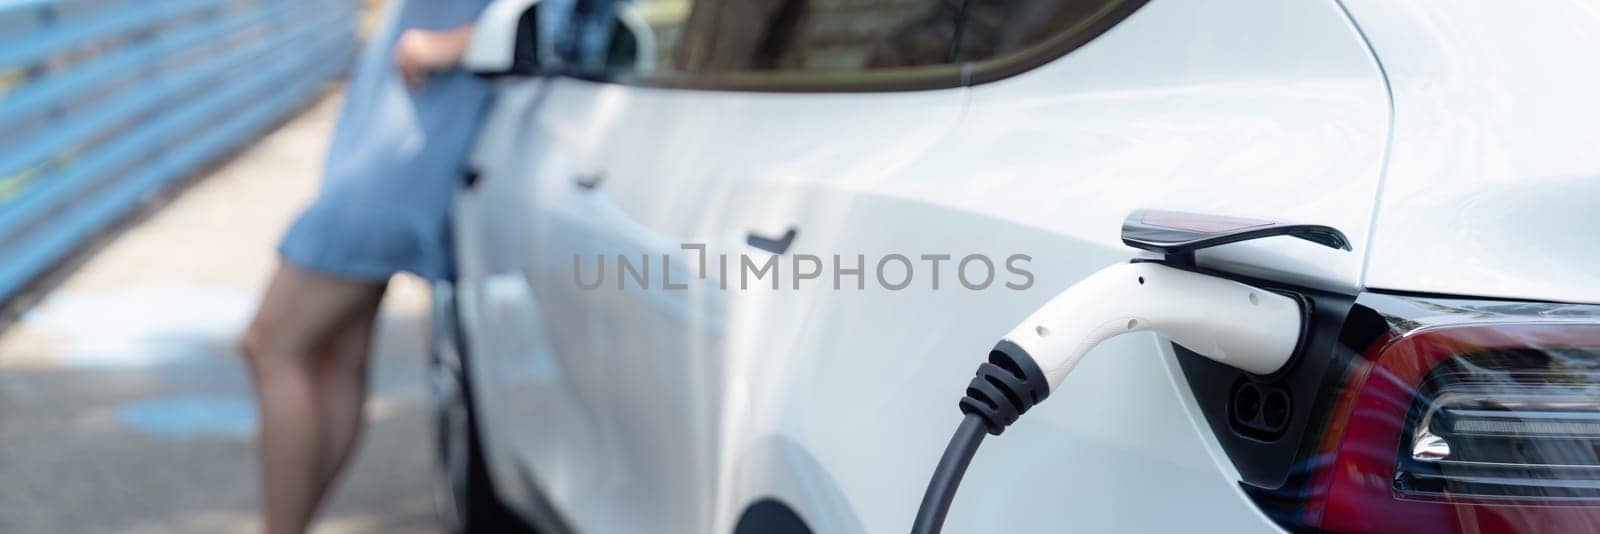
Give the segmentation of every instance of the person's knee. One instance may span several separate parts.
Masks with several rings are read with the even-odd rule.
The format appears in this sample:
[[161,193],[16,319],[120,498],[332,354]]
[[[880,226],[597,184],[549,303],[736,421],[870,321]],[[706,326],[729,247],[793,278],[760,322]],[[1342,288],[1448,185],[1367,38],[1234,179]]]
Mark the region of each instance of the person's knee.
[[271,349],[267,334],[257,323],[252,322],[244,331],[238,340],[238,346],[243,357],[253,374],[259,375],[262,367],[261,363],[269,358],[268,354]]
[[243,331],[237,339],[237,345],[240,351],[246,358],[253,359],[265,349],[265,340],[262,333],[255,322],[251,322]]
[[259,376],[279,369],[303,369],[306,355],[298,353],[295,342],[289,338],[287,333],[275,328],[269,322],[257,320],[251,322],[239,339],[239,348],[251,370]]

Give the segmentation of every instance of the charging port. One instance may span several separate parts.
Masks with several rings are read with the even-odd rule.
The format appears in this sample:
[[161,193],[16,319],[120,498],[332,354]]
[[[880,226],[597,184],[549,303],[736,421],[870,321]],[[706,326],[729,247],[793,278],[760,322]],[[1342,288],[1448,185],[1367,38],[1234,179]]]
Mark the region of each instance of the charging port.
[[1239,380],[1233,389],[1229,408],[1230,424],[1234,431],[1244,436],[1263,441],[1273,441],[1281,437],[1289,426],[1292,412],[1292,397],[1288,389],[1280,386],[1258,383],[1248,380]]

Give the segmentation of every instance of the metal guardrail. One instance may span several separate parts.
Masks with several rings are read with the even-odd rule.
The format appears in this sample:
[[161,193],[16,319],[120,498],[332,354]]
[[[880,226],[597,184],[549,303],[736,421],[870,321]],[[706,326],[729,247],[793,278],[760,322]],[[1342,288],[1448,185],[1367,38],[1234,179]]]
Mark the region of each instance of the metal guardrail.
[[356,46],[357,0],[0,0],[0,303],[84,242],[175,180],[188,175],[240,145],[316,95],[322,86],[345,69]]

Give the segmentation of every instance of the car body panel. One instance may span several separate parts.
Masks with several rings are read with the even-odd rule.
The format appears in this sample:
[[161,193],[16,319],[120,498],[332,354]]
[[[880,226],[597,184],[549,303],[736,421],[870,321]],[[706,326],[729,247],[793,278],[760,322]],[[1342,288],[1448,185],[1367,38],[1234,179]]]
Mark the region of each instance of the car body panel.
[[[825,185],[814,186],[803,178],[854,165],[868,175],[883,167],[883,149],[913,160],[954,124],[965,101],[963,90],[834,101],[791,102],[766,95],[646,90],[567,79],[508,82],[502,92],[544,91],[537,113],[509,102],[494,114],[527,117],[514,129],[479,145],[483,183],[462,196],[457,226],[464,264],[461,279],[464,307],[499,306],[475,315],[482,328],[468,328],[469,345],[478,346],[473,375],[494,386],[478,388],[484,404],[497,405],[495,420],[537,422],[516,432],[487,432],[490,448],[507,451],[493,462],[525,466],[564,515],[584,529],[705,531],[712,520],[724,403],[722,393],[734,379],[724,366],[722,332],[728,297],[739,289],[720,290],[721,275],[714,267],[705,279],[695,279],[700,253],[679,246],[700,243],[710,257],[757,251],[744,244],[746,234],[779,235],[791,225],[805,225],[807,239],[817,239],[842,222]],[[873,111],[887,127],[835,131],[823,122]],[[645,289],[618,271],[618,257],[655,262]],[[809,117],[819,122],[799,134],[755,118],[772,116],[779,107],[801,124]],[[599,256],[608,260],[604,285],[591,291],[576,287],[574,260],[582,259],[584,282],[594,281]],[[875,150],[836,151],[821,159],[812,149],[834,141]],[[507,303],[474,304],[470,295],[498,295]],[[508,233],[520,233],[520,242],[480,246]],[[664,282],[694,282],[684,291],[664,290]],[[631,514],[615,514],[615,502],[635,503]],[[590,189],[574,183],[589,174],[599,183]],[[662,256],[669,257],[672,274],[662,280]],[[573,443],[580,443],[588,458],[573,458]],[[555,344],[529,337],[554,332]],[[502,322],[539,321],[538,328]],[[726,154],[758,154],[752,158],[721,158]],[[505,230],[516,220],[530,229]],[[561,384],[541,383],[551,372]],[[585,438],[550,440],[550,434]],[[857,108],[841,114],[840,105]]]
[[1588,67],[1600,53],[1600,3],[1584,0],[1564,0],[1521,3],[1408,0],[1345,0],[1345,5],[1367,35],[1388,76],[1395,104],[1393,148],[1374,225],[1365,280],[1373,288],[1461,295],[1589,303],[1600,302],[1600,273],[1592,267],[1600,262],[1600,212],[1595,209],[1600,198],[1600,97],[1600,70]]
[[[1016,78],[976,87],[973,118],[963,127],[971,139],[928,167],[960,166],[960,171],[928,175],[903,193],[961,201],[963,209],[993,214],[1062,233],[1093,247],[1126,252],[1117,233],[1123,218],[1136,208],[1159,208],[1330,225],[1351,237],[1354,254],[1332,254],[1318,245],[1284,237],[1228,245],[1200,253],[1200,263],[1244,274],[1348,292],[1358,288],[1368,226],[1381,172],[1388,105],[1381,73],[1335,3],[1229,2],[1152,2],[1116,28],[1063,59]],[[961,187],[1011,190],[974,199],[939,192]],[[1005,158],[982,157],[994,153],[1016,154]]]
[[[971,88],[972,103],[958,128],[924,157],[876,180],[850,180],[846,231],[831,242],[797,242],[797,254],[945,254],[1030,255],[1036,285],[1027,291],[963,289],[947,269],[942,290],[932,290],[927,278],[902,291],[792,291],[767,306],[806,306],[802,321],[779,320],[753,303],[728,330],[779,342],[728,357],[752,360],[749,389],[761,393],[741,432],[757,458],[795,456],[828,469],[812,486],[791,482],[796,475],[759,464],[739,467],[775,478],[765,486],[742,475],[739,499],[777,492],[810,520],[846,502],[864,532],[903,531],[914,514],[926,477],[961,415],[953,407],[976,362],[1002,334],[1060,290],[1104,266],[1136,255],[1118,240],[1119,223],[1133,208],[1156,207],[1333,224],[1355,237],[1356,252],[1337,251],[1285,237],[1227,246],[1202,254],[1201,263],[1286,281],[1354,291],[1381,167],[1389,116],[1381,73],[1337,5],[1245,2],[1153,2],[1085,47],[1025,75]],[[1181,380],[1174,360],[1155,336],[1131,336],[1096,349],[1050,402],[1031,411],[1025,423],[986,443],[962,487],[948,522],[951,531],[1034,530],[1064,523],[1090,531],[1163,530],[1174,516],[1229,532],[1273,528],[1240,491],[1230,463],[1221,456]],[[1183,55],[1161,56],[1176,42],[1186,45]],[[831,486],[843,494],[815,496]]]
[[[537,489],[526,468],[528,454],[559,458],[594,453],[599,430],[585,414],[588,408],[575,392],[576,381],[555,372],[558,346],[572,352],[585,346],[589,331],[582,326],[599,323],[595,310],[576,304],[570,292],[546,291],[535,298],[535,284],[549,285],[547,273],[560,273],[559,266],[544,265],[538,256],[523,255],[524,248],[551,238],[578,244],[590,241],[581,226],[568,224],[555,210],[527,210],[538,188],[550,182],[533,177],[576,174],[578,167],[570,131],[545,132],[535,144],[523,145],[540,122],[561,122],[561,108],[544,109],[550,83],[543,79],[501,84],[494,109],[479,136],[501,142],[479,142],[470,165],[479,176],[476,185],[461,191],[455,200],[453,226],[460,261],[456,292],[478,426],[494,486],[505,502],[530,503],[532,491],[563,499],[556,506],[566,508],[574,480],[606,480],[605,466],[575,461],[540,472]],[[544,439],[542,427],[527,423],[537,411],[544,419],[559,418],[565,436],[559,440]],[[552,316],[581,327],[576,329],[550,329]],[[588,367],[567,372],[581,377]]]
[[[526,491],[543,492],[573,527],[587,531],[728,532],[748,503],[777,497],[822,532],[903,531],[909,525],[928,474],[960,416],[954,405],[974,366],[999,336],[1061,289],[1106,265],[1135,256],[1116,236],[1122,217],[1135,208],[1165,208],[1328,224],[1351,235],[1355,252],[1334,251],[1285,237],[1231,245],[1201,254],[1202,265],[1353,293],[1358,287],[1387,136],[1388,102],[1381,73],[1355,28],[1334,2],[1152,2],[1080,50],[1018,76],[970,88],[871,94],[747,93],[653,89],[558,78],[507,81],[475,159],[484,178],[457,200],[462,312],[476,390],[497,487],[512,504]],[[1052,528],[1065,522],[1091,531],[1168,529],[1176,518],[1228,532],[1276,529],[1244,495],[1182,380],[1170,346],[1151,334],[1113,340],[1095,351],[1055,397],[980,453],[949,519],[951,531]],[[802,254],[852,264],[892,255],[948,255],[937,290],[925,273],[903,290],[882,287],[873,263],[863,264],[863,286],[834,287],[832,277],[745,287],[716,268],[716,257],[769,257],[744,241],[747,235],[777,237],[792,228],[797,236],[780,258],[785,273]],[[582,290],[573,272],[589,278],[596,257],[654,257],[653,286],[619,288],[615,263],[603,288]],[[996,280],[983,291],[961,286],[957,261],[974,252],[996,259]],[[1021,280],[998,260],[1027,254],[1027,290],[1003,287]],[[699,254],[682,244],[704,244],[710,273],[696,270]],[[663,256],[681,290],[662,288]]]

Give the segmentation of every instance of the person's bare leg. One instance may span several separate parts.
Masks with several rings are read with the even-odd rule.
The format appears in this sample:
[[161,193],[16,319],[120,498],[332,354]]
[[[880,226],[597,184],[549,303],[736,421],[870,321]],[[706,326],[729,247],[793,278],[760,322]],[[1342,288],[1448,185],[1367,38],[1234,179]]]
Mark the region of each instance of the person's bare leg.
[[373,301],[339,332],[320,360],[314,385],[320,413],[319,482],[318,493],[320,501],[331,489],[358,442],[363,426],[363,412],[367,390],[371,343],[380,299]]
[[260,419],[259,452],[262,464],[264,528],[269,534],[296,534],[304,532],[315,510],[321,479],[319,472],[323,412],[318,408],[316,360],[348,324],[381,297],[384,285],[329,277],[281,264],[273,276],[258,311],[241,340],[256,390]]

